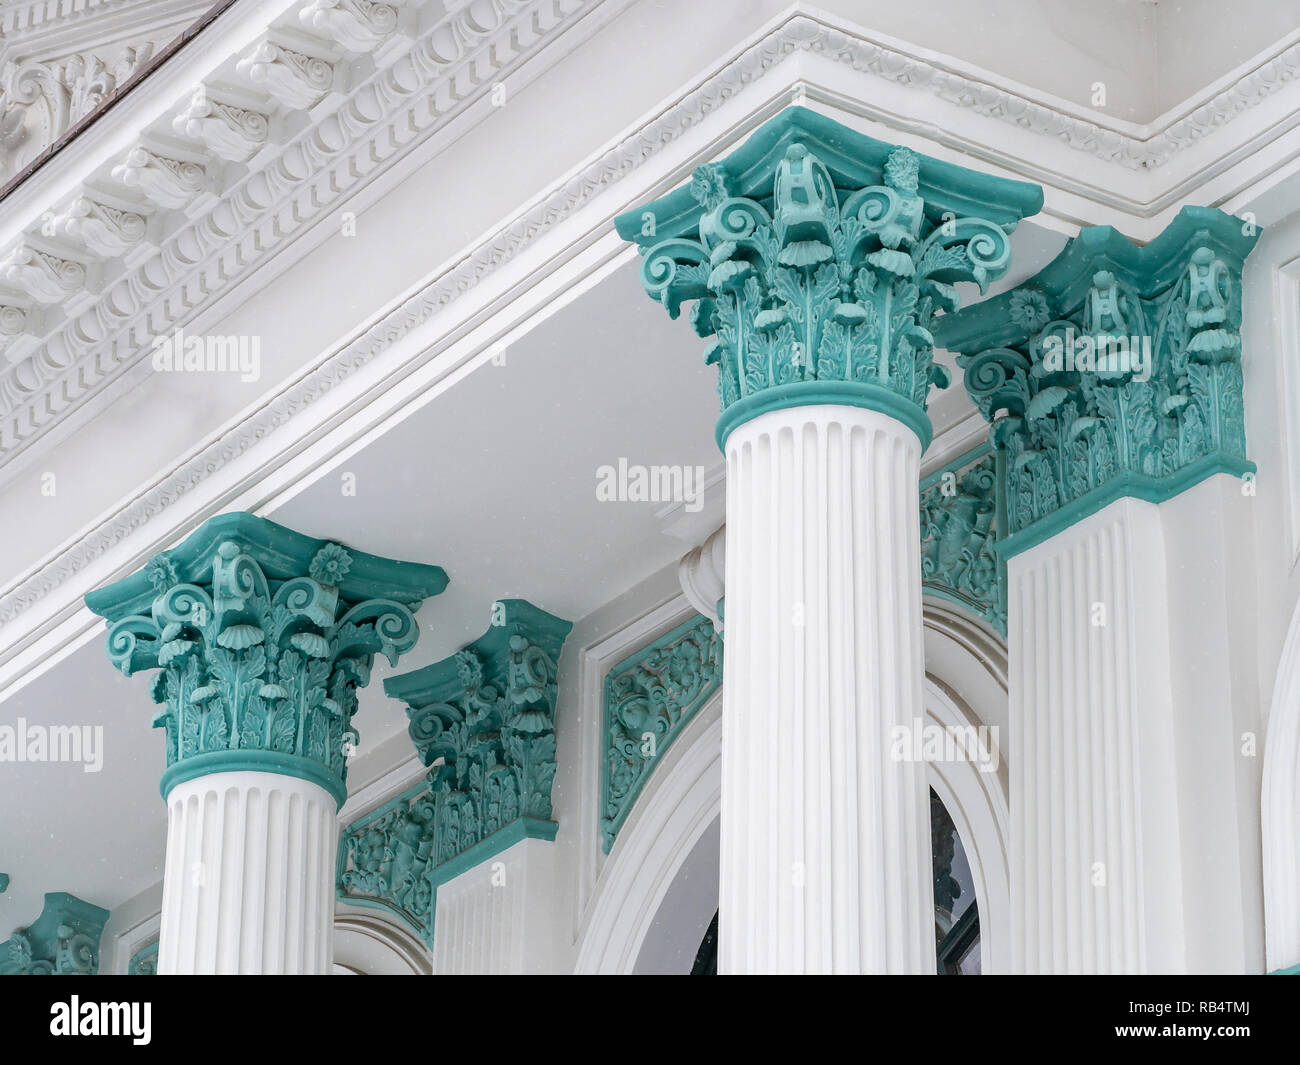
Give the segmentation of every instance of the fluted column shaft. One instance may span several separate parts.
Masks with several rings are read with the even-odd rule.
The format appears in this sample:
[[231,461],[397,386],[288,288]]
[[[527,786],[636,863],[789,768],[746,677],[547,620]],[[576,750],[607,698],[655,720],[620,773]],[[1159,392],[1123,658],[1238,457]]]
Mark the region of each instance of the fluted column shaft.
[[721,883],[719,972],[727,973],[808,972],[935,972],[935,948],[926,780],[922,762],[890,760],[890,731],[922,715],[922,645],[917,491],[920,444],[913,430],[885,414],[850,406],[814,405],[767,412],[736,428],[726,440],[728,478]]
[[1228,475],[1218,475],[1161,504],[1122,498],[1008,561],[1008,627],[1010,727],[1015,746],[1010,768],[1012,948],[1016,971],[1032,973],[1143,973],[1246,972],[1261,966],[1257,832],[1258,770],[1250,732],[1257,701],[1252,603],[1240,563],[1230,557],[1250,501]]
[[234,770],[206,775],[176,785],[168,796],[168,838],[158,966],[159,974],[325,974],[331,971],[337,829],[335,800],[325,789],[312,782],[276,773]]

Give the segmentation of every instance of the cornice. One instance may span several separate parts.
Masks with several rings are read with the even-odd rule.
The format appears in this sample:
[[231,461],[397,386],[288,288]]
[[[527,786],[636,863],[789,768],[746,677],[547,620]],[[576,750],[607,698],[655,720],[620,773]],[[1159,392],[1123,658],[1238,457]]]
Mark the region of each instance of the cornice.
[[[246,57],[237,67],[249,87],[262,90],[256,115],[282,136],[288,114],[306,109],[314,121],[280,146],[272,136],[263,147],[220,137],[222,122],[195,115],[188,101],[177,101],[174,128],[189,138],[175,157],[201,167],[201,187],[183,187],[149,164],[142,151],[166,158],[164,143],[145,135],[129,154],[100,165],[74,197],[65,197],[35,215],[27,232],[40,235],[41,219],[62,217],[75,202],[108,188],[137,203],[142,216],[188,201],[179,226],[163,238],[136,236],[126,272],[95,289],[96,273],[112,267],[118,256],[73,238],[50,250],[26,239],[0,250],[0,259],[12,259],[7,296],[0,282],[0,303],[8,308],[6,356],[14,365],[0,372],[0,466],[11,461],[140,362],[150,338],[191,320],[399,158],[488,79],[558,34],[601,0],[490,0],[497,24],[485,30],[478,16],[463,7],[405,44],[410,49],[354,86],[341,98],[303,108],[306,97],[267,78],[265,67]],[[794,54],[814,55],[996,121],[1130,171],[1153,172],[1181,151],[1292,85],[1300,68],[1300,44],[1290,44],[1243,71],[1237,81],[1149,126],[1123,123],[987,75],[911,54],[902,43],[869,37],[817,13],[797,10],[671,109],[685,116],[708,113],[713,93],[725,98]],[[32,249],[57,255],[89,278],[91,293],[71,304],[74,314],[51,327],[41,305],[55,295],[39,271],[21,268]],[[249,155],[251,170],[218,196],[213,178],[239,155]],[[663,144],[677,133],[662,119],[646,129],[643,142]],[[338,39],[321,38],[320,48],[345,49]],[[289,14],[308,15],[316,5],[303,2]],[[1130,198],[1124,209],[1141,212],[1140,198]],[[213,77],[215,97],[229,78]],[[295,32],[318,23],[298,19]]]
[[[1138,161],[1125,169],[1158,170],[1169,146],[1191,143],[1245,113],[1248,100],[1257,104],[1279,93],[1300,46],[1289,46],[1252,68],[1230,88],[1175,115],[1158,131],[1083,115],[1073,105],[1036,102],[1027,95],[911,55],[833,22],[828,16],[796,8],[608,148],[554,184],[443,271],[393,305],[235,425],[206,442],[113,513],[98,522],[6,587],[0,595],[0,626],[11,622],[128,540],[179,501],[331,395],[345,389],[358,373],[449,307],[629,175],[637,173],[749,87],[754,86],[792,57],[814,53],[845,67],[905,86],[919,101],[938,96],[1086,155]],[[276,209],[285,203],[268,202],[244,229],[237,227],[222,250],[258,249],[258,263],[303,227],[297,223],[281,234]],[[350,174],[345,156],[365,156],[382,138],[372,123],[359,122],[357,140],[332,155],[320,149],[331,164],[327,176]],[[439,82],[449,94],[460,70],[497,60],[491,37],[481,37],[481,46],[442,70]],[[226,272],[211,255],[184,276],[202,278],[206,263],[226,288],[245,275]],[[188,284],[174,281],[148,293],[153,305],[177,299]],[[173,533],[164,530],[141,538],[140,560]],[[29,627],[0,648],[0,661],[12,657],[13,645],[32,631]],[[658,184],[664,192],[688,173],[679,168]],[[47,618],[65,619],[72,607],[62,604],[45,612]],[[547,4],[553,18],[580,1]],[[1237,146],[1226,145],[1217,158],[1229,160]],[[249,181],[242,188],[269,189],[269,183]],[[606,231],[609,220],[598,220],[592,233]],[[775,112],[751,115],[753,125]],[[81,363],[74,361],[67,374],[74,377]],[[808,85],[796,72],[795,84]]]
[[[360,57],[373,52],[375,70],[343,94],[276,76],[276,61],[253,49],[229,72],[220,67],[201,83],[194,98],[176,102],[169,122],[153,122],[128,152],[96,163],[70,204],[109,193],[126,199],[140,216],[185,205],[171,233],[153,240],[138,226],[121,276],[98,282],[120,257],[75,236],[43,246],[50,219],[70,213],[69,203],[48,204],[16,243],[0,250],[0,307],[14,308],[5,354],[11,365],[0,371],[0,464],[10,461],[148,354],[151,338],[184,324],[426,138],[454,110],[598,6],[601,0],[489,0],[483,10],[461,6],[420,33],[415,31],[415,11],[425,0],[411,0],[396,28],[369,45],[345,25],[327,20],[314,1],[295,4],[284,28],[313,41],[312,51]],[[52,256],[78,279],[79,297],[66,303],[33,255]],[[202,180],[187,186],[169,176],[179,162],[198,165]],[[219,195],[215,191],[231,166],[242,163],[248,170]],[[40,326],[61,303],[69,314],[46,333]],[[293,113],[306,111],[307,120],[289,135]],[[275,43],[278,23],[263,38]]]

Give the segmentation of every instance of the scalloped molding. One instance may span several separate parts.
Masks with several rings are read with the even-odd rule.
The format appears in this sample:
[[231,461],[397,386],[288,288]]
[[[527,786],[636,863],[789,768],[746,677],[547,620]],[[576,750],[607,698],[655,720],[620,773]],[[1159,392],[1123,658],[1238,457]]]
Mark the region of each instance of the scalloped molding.
[[[1292,44],[1250,68],[1228,87],[1217,84],[1157,130],[1081,117],[1071,105],[1031,100],[1027,94],[909,54],[822,15],[796,8],[608,149],[561,180],[455,262],[322,359],[255,412],[201,446],[117,511],[6,587],[0,597],[0,626],[7,626],[138,533],[171,506],[175,515],[167,529],[151,530],[118,569],[125,571],[197,518],[176,504],[298,418],[304,426],[293,440],[285,436],[272,466],[291,460],[306,435],[319,428],[314,407],[331,394],[359,387],[353,379],[402,340],[413,348],[430,320],[477,287],[481,301],[484,283],[570,220],[585,227],[583,236],[568,245],[575,259],[559,269],[577,269],[576,258],[598,245],[619,205],[594,221],[581,211],[632,174],[639,176],[624,205],[650,187],[669,189],[697,162],[744,135],[786,103],[793,87],[806,102],[816,95],[832,107],[862,115],[865,106],[845,104],[842,79],[829,89],[819,88],[812,75],[830,82],[845,71],[858,76],[856,100],[866,99],[881,81],[904,87],[922,113],[935,96],[1033,137],[1047,155],[1064,147],[1081,171],[1098,158],[1130,162],[1108,170],[1146,175],[1174,153],[1278,96],[1285,83],[1299,97],[1300,83],[1287,81],[1284,73],[1300,63],[1300,45]],[[0,663],[12,664],[17,654],[76,613],[71,595],[4,640]],[[1050,191],[1048,211],[1069,226],[1074,200],[1054,207],[1050,193],[1084,197],[1104,217],[1114,216],[1116,197],[1080,183],[1070,169]],[[765,87],[744,97],[754,108],[721,139],[702,147],[699,124],[751,87]],[[1197,169],[1195,183],[1204,184],[1238,164],[1237,151],[1259,131],[1239,122],[1244,136]],[[275,209],[260,216],[261,230],[236,229],[235,243],[251,248],[275,237]],[[925,121],[924,134],[985,159],[991,157],[987,143],[957,139]],[[1158,226],[1159,198],[1120,197],[1134,222],[1149,217]],[[273,483],[273,468],[263,465],[223,492],[227,500],[255,484]],[[1008,151],[997,159],[1012,172],[1042,179],[1036,168]],[[511,293],[517,300],[554,278],[538,271]],[[1190,196],[1186,175],[1175,175],[1166,196]],[[464,66],[493,60],[490,42],[466,58]],[[355,154],[369,151],[380,134],[370,127],[370,135],[350,147]],[[429,361],[428,351],[415,350],[393,370]],[[768,76],[792,58],[788,82]],[[608,268],[615,255],[607,247],[597,268]],[[655,177],[647,178],[643,167],[659,157]],[[894,125],[905,130],[918,122],[895,116]],[[1300,124],[1300,108],[1292,108],[1292,125]],[[1239,192],[1261,174],[1237,182]],[[811,68],[801,61],[810,57],[824,62]],[[333,156],[330,170],[347,171]],[[161,290],[175,296],[175,282]]]

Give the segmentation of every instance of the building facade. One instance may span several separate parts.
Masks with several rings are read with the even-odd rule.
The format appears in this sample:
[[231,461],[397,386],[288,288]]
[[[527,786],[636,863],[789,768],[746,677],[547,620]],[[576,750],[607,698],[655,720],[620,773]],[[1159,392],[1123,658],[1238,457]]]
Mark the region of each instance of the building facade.
[[1300,6],[927,0],[923,3],[628,0],[15,0],[0,17],[0,691],[0,973],[1265,973],[1300,967],[1300,776]]

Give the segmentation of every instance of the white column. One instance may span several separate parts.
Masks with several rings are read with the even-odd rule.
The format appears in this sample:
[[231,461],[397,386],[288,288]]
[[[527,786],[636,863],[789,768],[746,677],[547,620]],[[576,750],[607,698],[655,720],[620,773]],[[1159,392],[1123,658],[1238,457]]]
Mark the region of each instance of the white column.
[[437,887],[433,957],[435,975],[540,974],[554,972],[552,941],[555,915],[550,911],[553,883],[554,843],[526,838]]
[[851,972],[934,973],[935,948],[927,789],[924,763],[890,760],[890,730],[922,716],[922,630],[917,492],[920,445],[914,432],[889,416],[855,407],[826,404],[769,412],[737,427],[726,440],[728,483],[721,826],[720,973]]
[[1258,716],[1250,578],[1230,556],[1244,515],[1239,481],[1222,474],[1161,505],[1123,498],[1008,561],[1011,730],[1017,756],[1010,760],[1013,950],[1015,970],[1033,973],[1164,973],[1250,971],[1261,960],[1258,870],[1257,758],[1243,755],[1243,737]]
[[158,974],[322,974],[331,972],[337,830],[335,799],[319,785],[291,776],[258,771],[230,771],[210,774],[177,784],[167,797],[169,817]]

